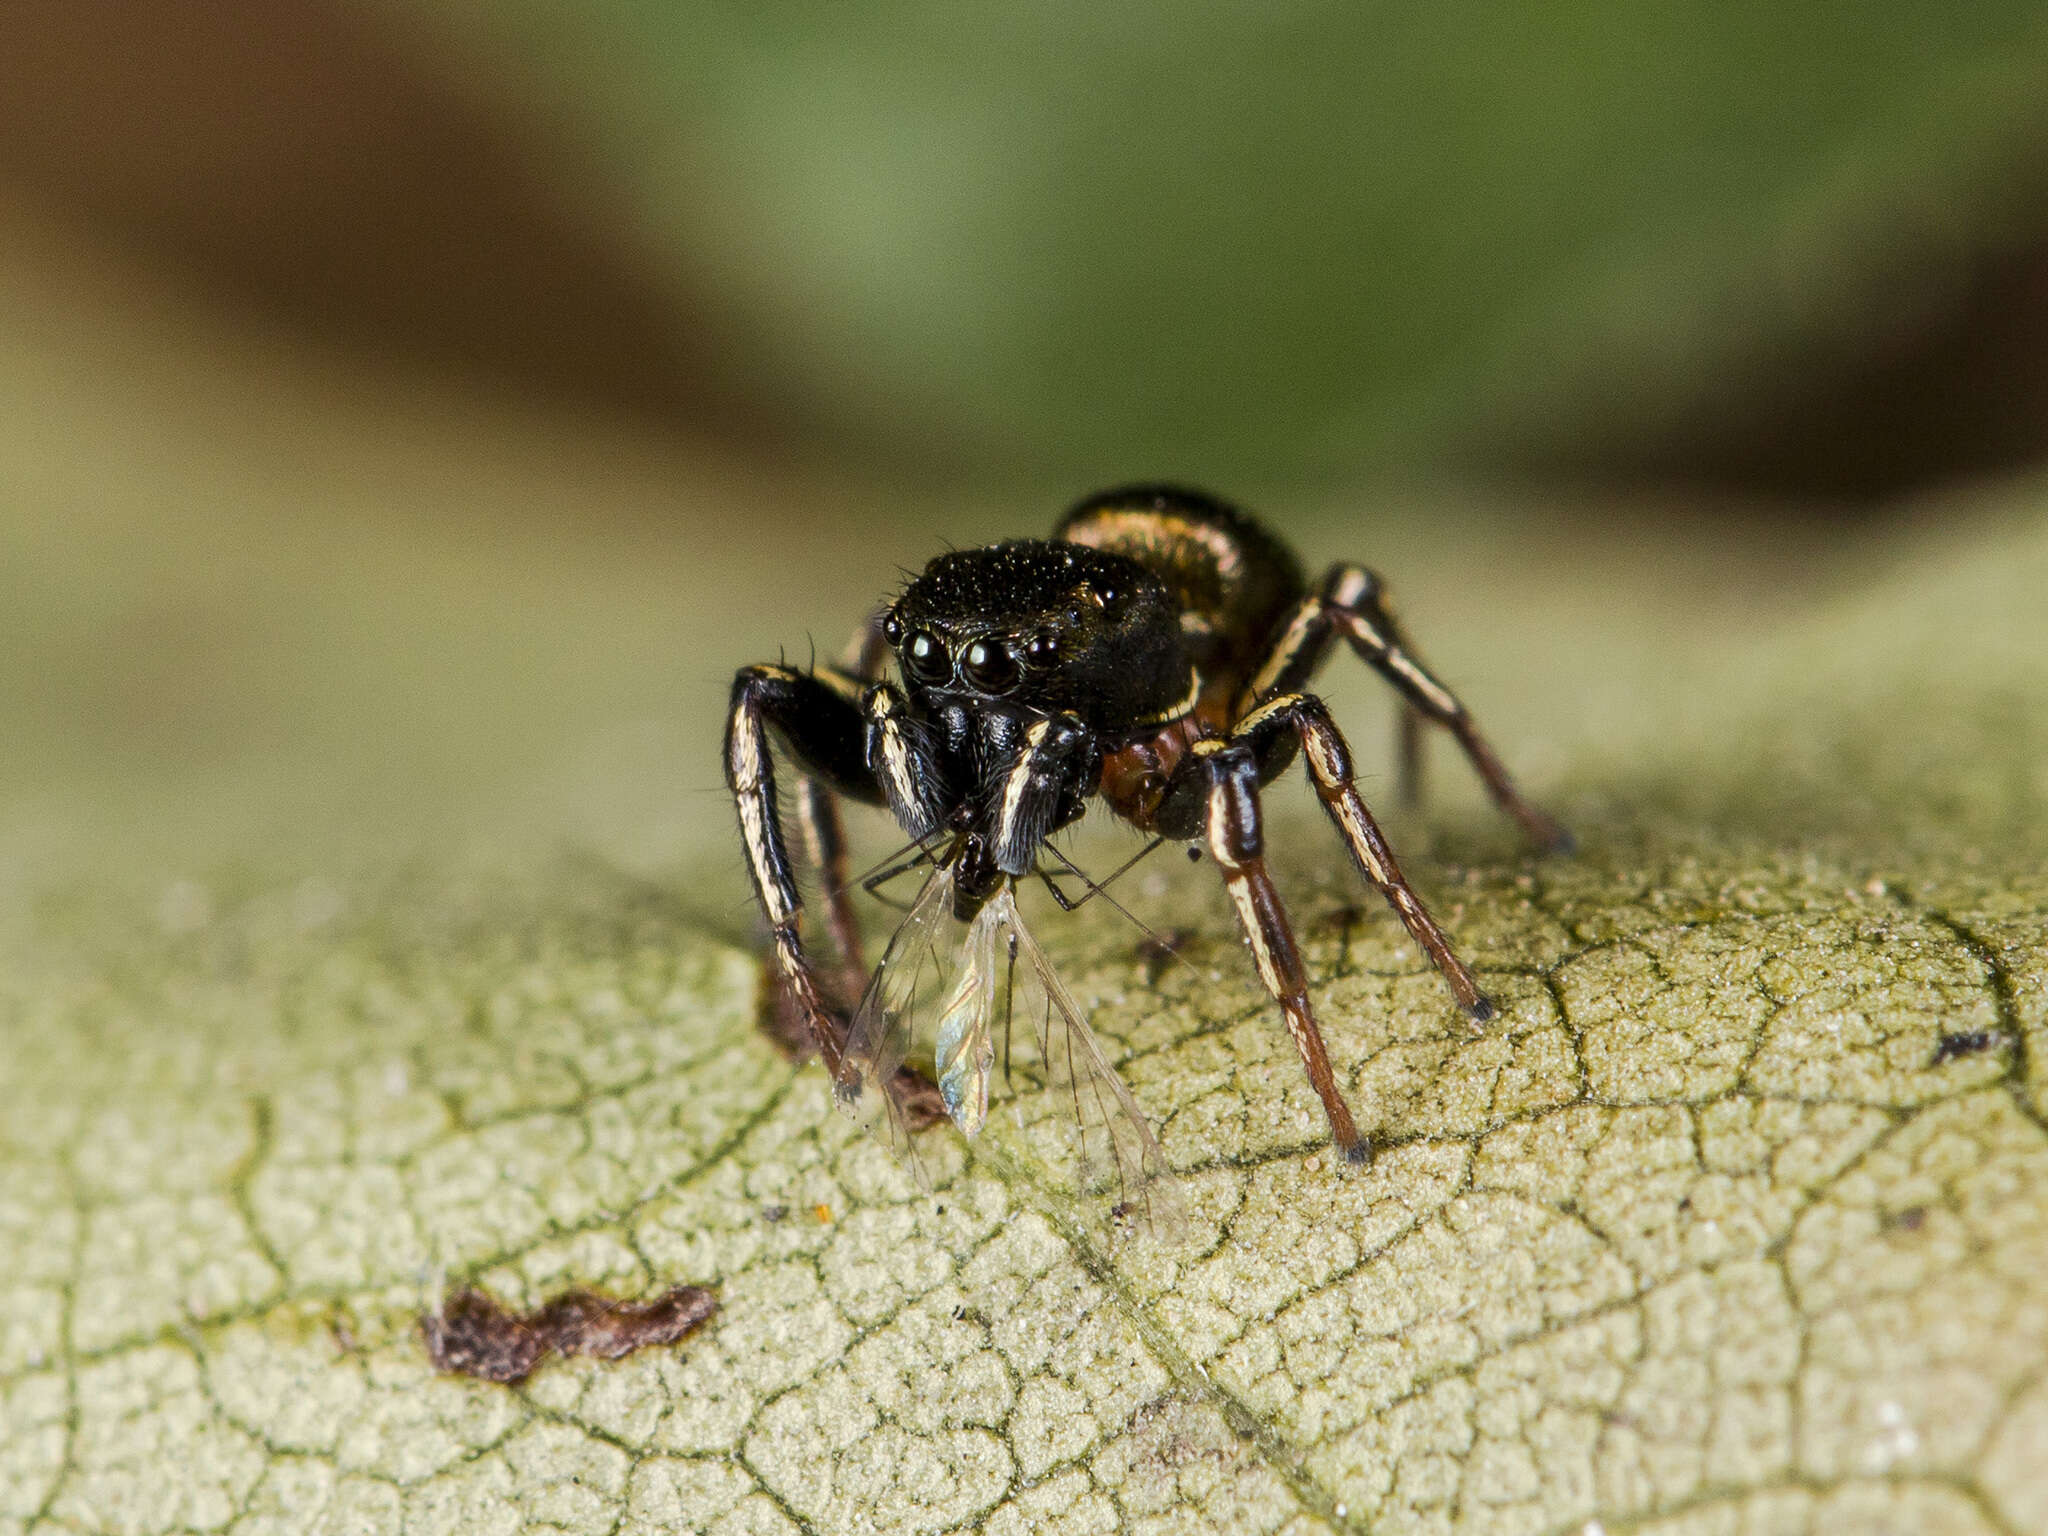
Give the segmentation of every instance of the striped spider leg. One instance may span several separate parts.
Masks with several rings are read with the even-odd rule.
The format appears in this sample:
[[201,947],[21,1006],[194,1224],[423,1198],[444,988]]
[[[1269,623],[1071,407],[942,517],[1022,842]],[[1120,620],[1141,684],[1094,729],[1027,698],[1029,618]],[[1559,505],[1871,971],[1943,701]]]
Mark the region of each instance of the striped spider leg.
[[[871,623],[856,635],[845,664],[802,671],[779,665],[747,666],[735,676],[723,755],[728,786],[735,799],[750,878],[771,930],[773,979],[778,998],[798,1019],[799,1038],[785,1043],[815,1050],[835,1080],[843,1079],[846,1024],[833,992],[849,1007],[859,998],[868,978],[846,872],[845,842],[837,805],[840,796],[879,806],[889,798],[868,764],[873,727],[864,695],[884,653]],[[821,875],[827,928],[838,954],[837,974],[827,989],[802,940],[803,899],[798,889],[778,799],[771,740],[779,741],[797,769],[796,813],[808,856]],[[910,1118],[921,1125],[936,1116],[932,1085],[912,1070],[897,1075],[893,1085]]]
[[1381,578],[1362,566],[1342,562],[1329,568],[1316,592],[1302,600],[1236,702],[1240,715],[1267,699],[1302,689],[1323,663],[1333,642],[1340,637],[1401,693],[1404,702],[1399,737],[1400,793],[1405,802],[1419,798],[1423,723],[1433,723],[1449,731],[1475,768],[1496,804],[1519,822],[1534,842],[1549,852],[1569,852],[1574,842],[1567,830],[1524,797],[1462,703],[1418,659],[1393,618]]
[[1364,877],[1382,893],[1476,1024],[1492,1018],[1493,1007],[1405,877],[1355,786],[1349,749],[1319,698],[1296,692],[1273,698],[1244,718],[1228,737],[1210,737],[1193,742],[1160,806],[1160,825],[1195,829],[1222,874],[1264,987],[1279,1004],[1310,1081],[1326,1112],[1335,1146],[1352,1163],[1367,1161],[1369,1150],[1338,1087],[1308,992],[1306,974],[1285,908],[1265,866],[1260,790],[1290,763],[1298,747],[1304,749],[1318,796]]

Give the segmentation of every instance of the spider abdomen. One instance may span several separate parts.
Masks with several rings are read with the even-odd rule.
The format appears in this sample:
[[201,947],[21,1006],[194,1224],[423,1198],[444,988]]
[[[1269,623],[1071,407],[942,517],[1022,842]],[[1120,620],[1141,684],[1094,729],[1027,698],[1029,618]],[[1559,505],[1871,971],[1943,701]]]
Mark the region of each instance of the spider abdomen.
[[1307,583],[1298,561],[1289,548],[1244,511],[1211,495],[1165,485],[1136,485],[1097,494],[1075,505],[1054,531],[1059,540],[1125,556],[1152,571],[1171,595],[1191,659],[1208,682],[1245,673],[1306,593]]

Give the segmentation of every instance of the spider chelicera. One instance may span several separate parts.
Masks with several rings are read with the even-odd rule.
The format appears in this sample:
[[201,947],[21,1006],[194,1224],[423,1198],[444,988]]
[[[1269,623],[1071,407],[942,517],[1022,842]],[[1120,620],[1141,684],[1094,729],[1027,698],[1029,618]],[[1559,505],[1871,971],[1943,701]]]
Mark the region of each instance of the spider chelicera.
[[[1424,722],[1450,731],[1498,804],[1547,850],[1570,846],[1564,829],[1523,798],[1462,705],[1415,657],[1391,616],[1380,578],[1357,564],[1335,564],[1312,588],[1292,551],[1243,511],[1200,492],[1147,484],[1094,495],[1067,512],[1049,540],[1015,540],[939,556],[858,633],[843,666],[747,666],[735,678],[724,756],[754,886],[771,929],[778,981],[846,1098],[875,1076],[882,1055],[835,1011],[801,937],[802,909],[776,795],[770,740],[778,737],[801,774],[796,810],[810,854],[824,875],[825,914],[841,958],[837,985],[858,993],[864,977],[835,796],[886,806],[945,884],[926,887],[970,925],[1036,872],[1049,835],[1079,820],[1093,796],[1138,830],[1207,851],[1223,877],[1264,986],[1279,1005],[1341,1153],[1360,1162],[1367,1150],[1334,1078],[1291,927],[1264,863],[1259,792],[1303,752],[1319,798],[1364,878],[1383,894],[1475,1023],[1494,1010],[1401,870],[1355,785],[1349,748],[1321,700],[1303,688],[1340,638],[1401,693],[1403,780],[1412,786]],[[940,1082],[953,1117],[972,1132],[986,1103],[987,1025],[982,1018],[979,1075],[961,1068],[948,1088],[942,1029]],[[1009,929],[1012,972],[1021,929]],[[892,653],[902,684],[883,675]]]

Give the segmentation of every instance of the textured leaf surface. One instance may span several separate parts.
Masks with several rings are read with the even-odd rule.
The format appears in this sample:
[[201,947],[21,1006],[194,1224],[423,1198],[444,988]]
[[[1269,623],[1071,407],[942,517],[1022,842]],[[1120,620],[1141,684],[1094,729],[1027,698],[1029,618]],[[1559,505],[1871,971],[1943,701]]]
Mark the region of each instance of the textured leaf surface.
[[[1700,553],[1678,531],[1631,552],[1451,520],[1361,537],[1353,515],[1305,525],[1317,552],[1360,551],[1405,576],[1410,620],[1586,840],[1576,862],[1526,860],[1442,758],[1443,809],[1394,823],[1410,865],[1504,1006],[1500,1024],[1473,1035],[1305,810],[1275,834],[1336,1058],[1380,1157],[1352,1176],[1327,1166],[1316,1108],[1203,871],[1175,865],[1133,891],[1144,916],[1193,929],[1188,963],[1147,981],[1129,931],[1102,917],[1038,923],[1185,1178],[1188,1228],[1176,1243],[1130,1234],[1039,1180],[1031,1139],[1000,1113],[972,1156],[945,1130],[925,1138],[932,1194],[831,1113],[820,1073],[789,1068],[752,1030],[756,974],[709,752],[720,671],[798,610],[734,617],[766,591],[833,626],[888,580],[832,547],[787,555],[771,579],[710,537],[668,545],[628,528],[479,547],[463,518],[522,484],[630,501],[610,455],[563,481],[522,444],[404,483],[435,486],[436,524],[341,518],[330,544],[212,508],[380,480],[378,458],[251,400],[252,453],[230,464],[154,456],[186,399],[94,427],[137,467],[131,482],[37,445],[80,437],[75,376],[53,361],[4,404],[25,432],[10,448],[6,627],[14,711],[0,893],[0,1531],[950,1531],[2028,1533],[2048,1530],[2048,838],[2048,543],[2032,488],[2012,489],[1964,535],[1911,532],[1828,573],[1834,595],[1763,594],[1774,551]],[[547,1363],[518,1390],[433,1375],[414,1328],[420,1308],[467,1280],[523,1304],[576,1284],[634,1296],[692,1282],[717,1289],[720,1314],[675,1350]],[[730,501],[650,473],[648,500],[698,495],[706,528],[730,527]],[[1340,712],[1363,727],[1365,691],[1340,682]],[[936,535],[878,521],[878,544]]]
[[[1072,1529],[1537,1531],[1654,1519],[1653,1529],[2034,1531],[2048,1518],[2048,1080],[2048,881],[2001,872],[2009,850],[1957,845],[1898,861],[1719,853],[1596,821],[1590,856],[1573,866],[1480,865],[1443,889],[1448,912],[1505,1006],[1499,1026],[1473,1037],[1383,921],[1346,912],[1333,880],[1300,906],[1339,1062],[1384,1150],[1361,1175],[1324,1167],[1316,1106],[1209,901],[1189,966],[1148,985],[1121,934],[1067,937],[1065,958],[1187,1181],[1188,1230],[1176,1244],[1114,1235],[1095,1212],[1036,1186],[1028,1148],[999,1122],[971,1162],[946,1132],[925,1138],[933,1195],[831,1115],[821,1073],[789,1070],[751,1029],[755,964],[620,879],[561,870],[477,887],[438,878],[166,893],[149,924],[86,896],[48,923],[99,936],[68,955],[21,955],[6,973],[0,1456],[6,1528],[209,1529],[344,1529]],[[573,1283],[640,1295],[682,1281],[716,1286],[722,1314],[676,1352],[552,1365],[519,1391],[433,1377],[412,1328],[416,1312],[456,1277],[529,1303]],[[2039,745],[2038,724],[2015,720],[2002,750]],[[1941,1060],[1950,1035],[1984,1035],[1985,1048]]]

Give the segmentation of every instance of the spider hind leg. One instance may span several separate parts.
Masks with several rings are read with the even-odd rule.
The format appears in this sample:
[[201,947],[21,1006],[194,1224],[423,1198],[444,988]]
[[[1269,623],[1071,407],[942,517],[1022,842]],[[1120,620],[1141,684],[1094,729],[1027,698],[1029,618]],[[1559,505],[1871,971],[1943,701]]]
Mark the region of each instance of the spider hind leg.
[[1387,680],[1403,697],[1399,751],[1399,785],[1404,803],[1420,798],[1422,724],[1433,723],[1449,731],[1481,778],[1494,802],[1522,826],[1529,837],[1546,851],[1566,853],[1575,845],[1568,830],[1522,795],[1505,766],[1459,699],[1422,664],[1395,621],[1381,578],[1364,566],[1340,562],[1329,569],[1315,593],[1301,600],[1238,698],[1239,713],[1306,686],[1338,637]]
[[1285,763],[1281,752],[1299,742],[1319,798],[1365,880],[1379,890],[1475,1023],[1486,1023],[1496,1011],[1402,872],[1392,850],[1356,788],[1349,748],[1321,700],[1310,694],[1284,694],[1270,700],[1240,721],[1232,739],[1246,745],[1261,763]]

